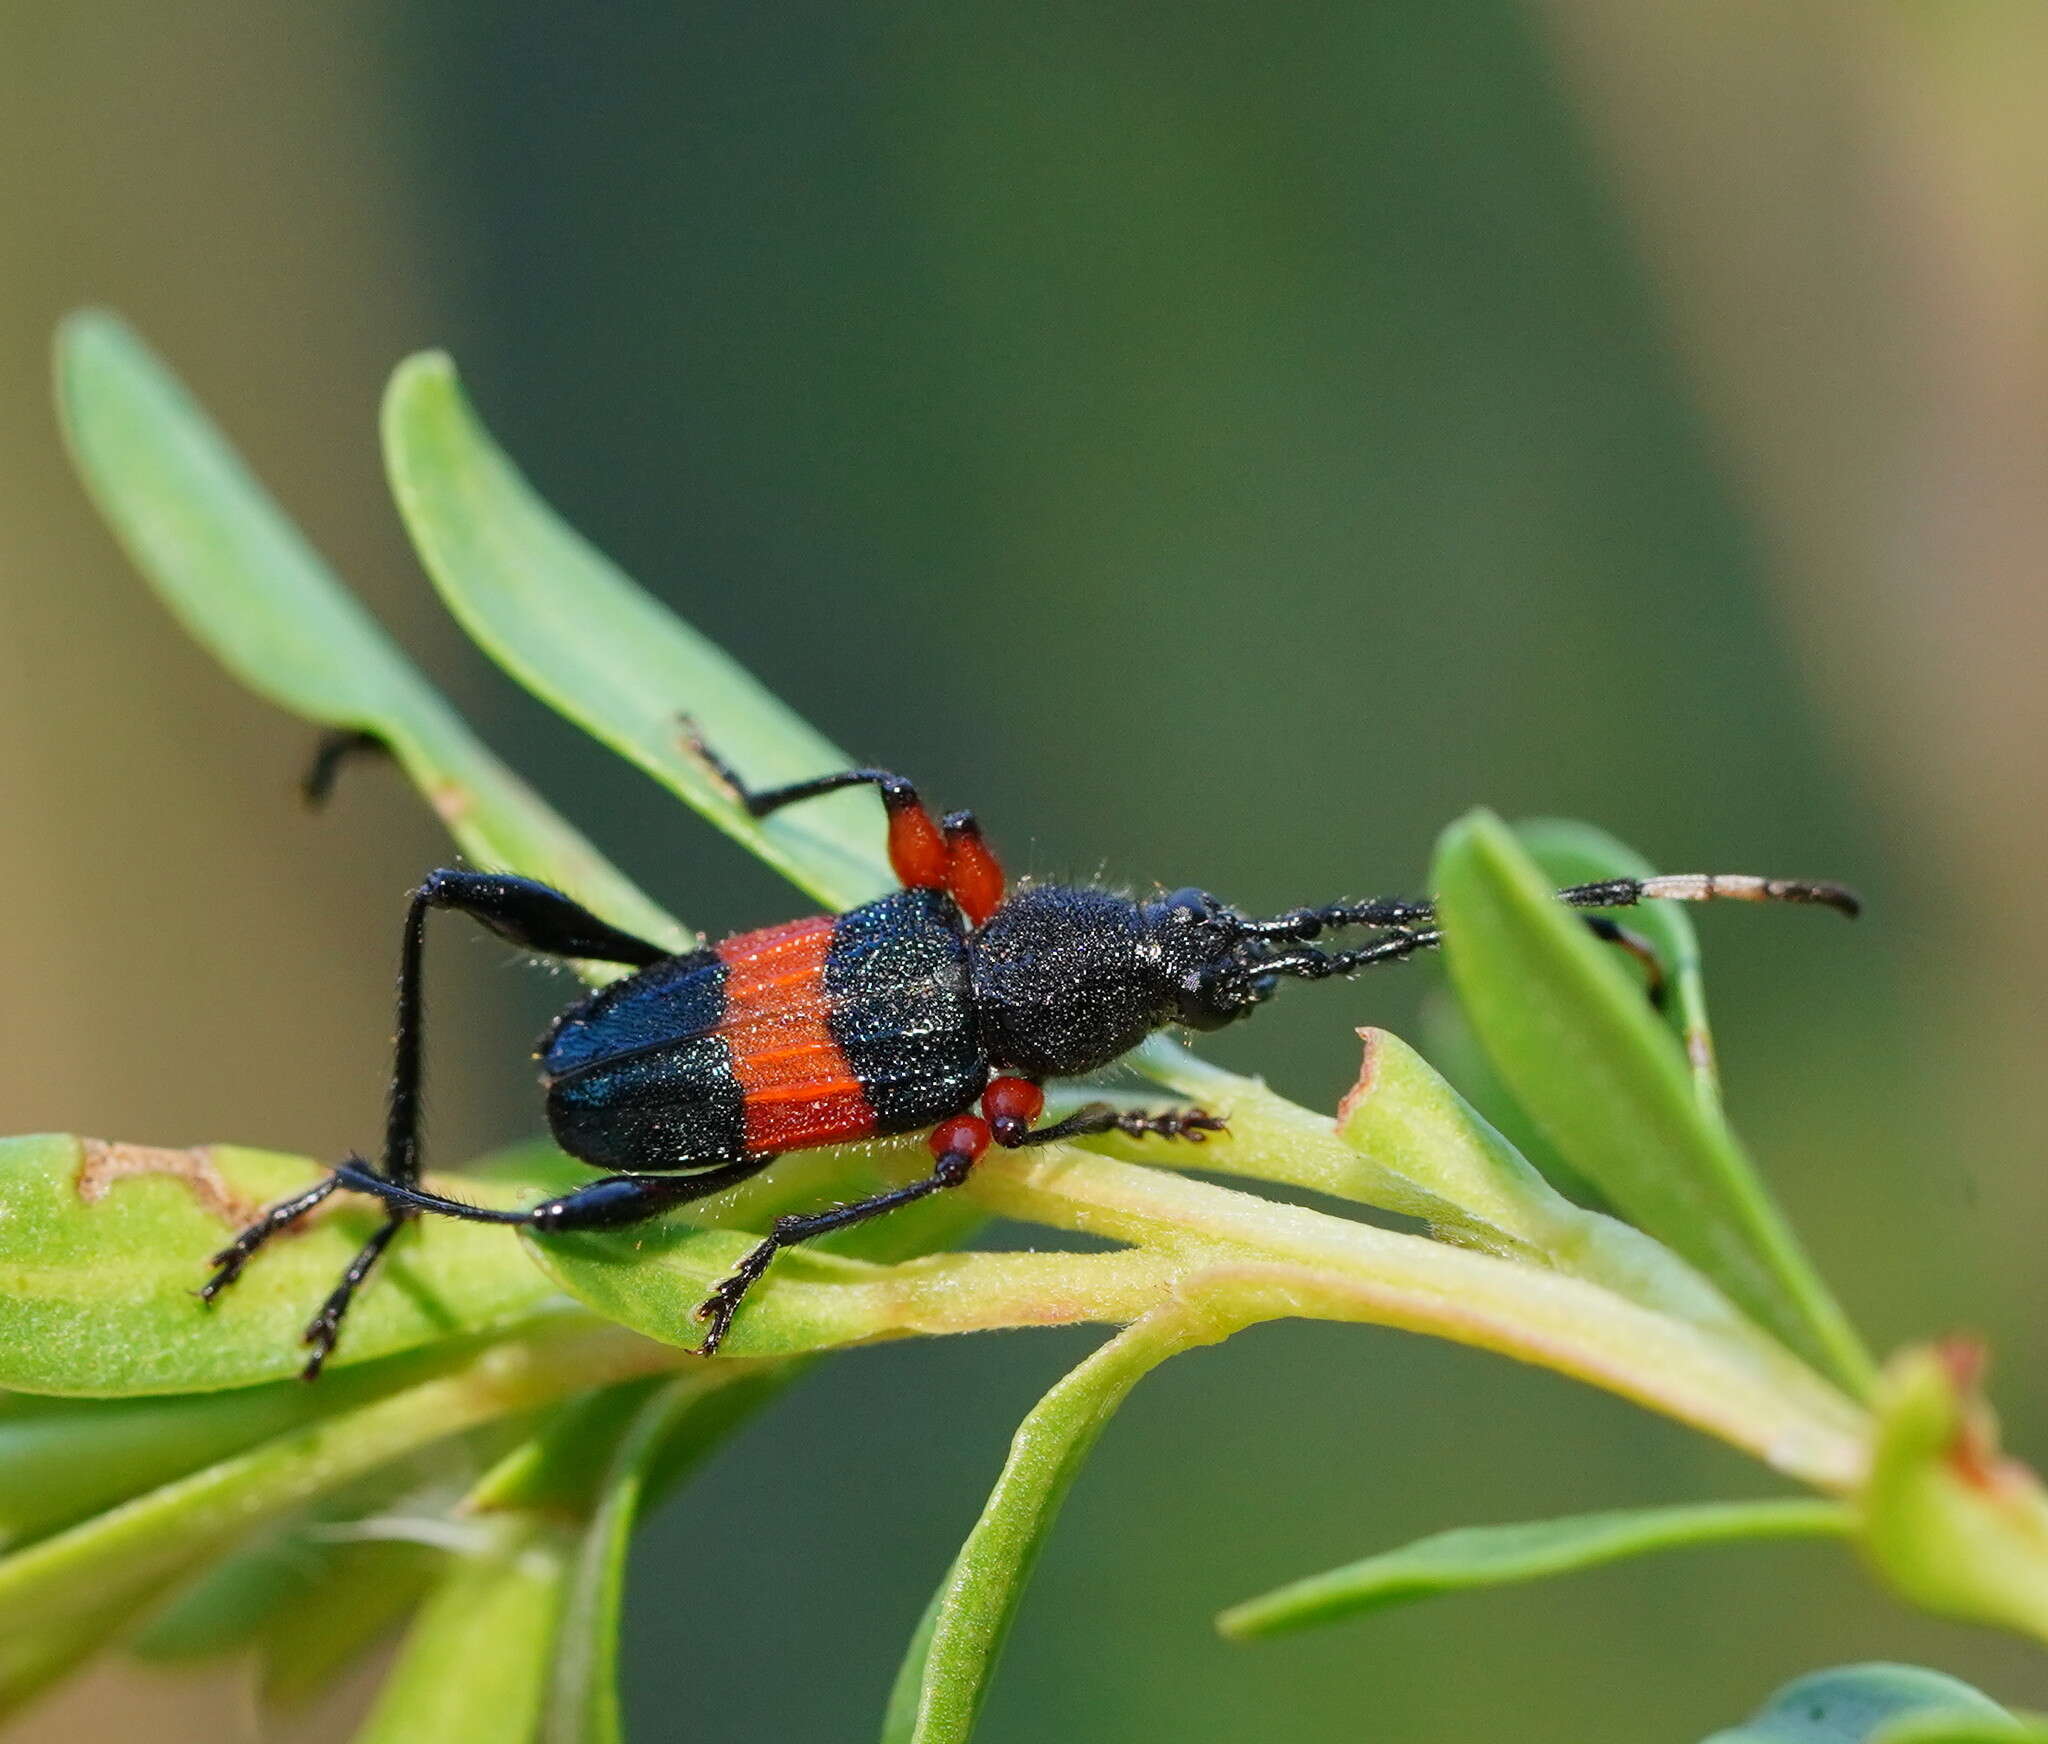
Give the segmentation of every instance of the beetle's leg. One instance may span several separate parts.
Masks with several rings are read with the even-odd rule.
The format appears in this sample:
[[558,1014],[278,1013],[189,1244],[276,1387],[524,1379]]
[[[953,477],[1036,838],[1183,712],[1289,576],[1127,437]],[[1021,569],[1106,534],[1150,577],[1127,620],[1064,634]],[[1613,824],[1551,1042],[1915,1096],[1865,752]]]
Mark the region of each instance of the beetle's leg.
[[1004,899],[1006,880],[999,863],[984,837],[977,819],[971,811],[957,811],[944,817],[942,829],[948,852],[946,887],[972,926],[979,927],[994,913]]
[[379,734],[361,728],[344,728],[324,731],[317,740],[312,758],[301,779],[300,792],[307,807],[318,809],[330,797],[338,776],[344,766],[368,756],[390,756],[390,746]]
[[1645,991],[1652,1005],[1661,1011],[1668,1000],[1668,982],[1663,962],[1654,944],[1645,936],[1603,915],[1586,915],[1581,918],[1595,936],[1626,951],[1642,965],[1646,976]]
[[211,1258],[215,1270],[198,1292],[202,1301],[209,1303],[238,1277],[249,1259],[270,1237],[313,1210],[342,1184],[337,1175],[331,1174],[313,1186],[267,1209],[258,1219],[240,1232],[234,1240]]
[[648,966],[670,955],[665,949],[617,929],[564,894],[538,882],[508,874],[442,869],[430,873],[412,895],[404,930],[398,986],[396,1041],[381,1172],[389,1179],[409,1184],[417,1181],[423,1034],[423,951],[426,916],[436,908],[462,913],[518,947],[550,956]]
[[685,748],[755,819],[764,818],[786,806],[855,786],[875,786],[881,795],[887,818],[887,847],[892,870],[905,887],[943,889],[955,899],[972,924],[979,926],[1002,900],[1004,878],[971,813],[954,813],[938,826],[908,778],[874,768],[847,769],[769,789],[752,789],[699,735],[692,721],[682,718]]
[[465,1220],[528,1226],[549,1232],[610,1229],[645,1221],[675,1205],[711,1195],[758,1173],[772,1157],[758,1156],[689,1176],[617,1176],[600,1178],[579,1189],[522,1210],[501,1210],[448,1199],[380,1175],[355,1158],[341,1165],[318,1190],[322,1196],[340,1186],[378,1197],[390,1210],[389,1218],[356,1256],[307,1329],[303,1339],[313,1349],[304,1373],[314,1379],[332,1349],[353,1297],[399,1229],[415,1215],[434,1214]]
[[937,1127],[929,1138],[936,1165],[927,1177],[865,1199],[812,1214],[778,1216],[766,1237],[745,1256],[738,1267],[695,1312],[708,1324],[697,1354],[710,1356],[719,1348],[746,1293],[762,1276],[777,1253],[786,1247],[864,1222],[894,1209],[963,1183],[990,1142],[989,1125],[976,1114],[956,1116]]
[[1092,1103],[1050,1125],[1028,1131],[1006,1142],[1014,1149],[1115,1131],[1132,1136],[1147,1136],[1203,1142],[1209,1133],[1227,1131],[1225,1119],[1197,1108],[1151,1112],[1119,1108],[1105,1103]]
[[[443,869],[431,873],[412,894],[404,927],[398,983],[396,1035],[381,1171],[384,1180],[410,1188],[418,1180],[422,1074],[424,933],[427,913],[436,908],[460,911],[520,947],[556,956],[647,965],[664,959],[667,951],[619,930],[549,886],[511,875]],[[200,1293],[209,1302],[236,1278],[258,1247],[316,1207],[346,1175],[339,1170],[334,1178],[269,1210],[215,1257],[215,1271]],[[359,1252],[334,1295],[305,1330],[312,1353],[304,1373],[313,1379],[331,1351],[349,1301],[411,1210],[394,1206],[389,1222]]]
[[1604,908],[1633,906],[1642,900],[1781,902],[1823,905],[1853,919],[1861,913],[1861,899],[1851,887],[1831,881],[1789,880],[1737,874],[1675,874],[1636,879],[1615,879],[1568,887],[1557,892],[1559,899],[1574,907]]
[[372,1170],[359,1159],[351,1159],[336,1169],[330,1183],[376,1197],[400,1216],[422,1214],[446,1216],[460,1220],[532,1227],[545,1234],[618,1228],[645,1221],[677,1205],[705,1198],[752,1178],[775,1159],[771,1154],[759,1154],[690,1174],[613,1175],[599,1178],[567,1193],[520,1210],[480,1206],[430,1193],[413,1184],[397,1182]]

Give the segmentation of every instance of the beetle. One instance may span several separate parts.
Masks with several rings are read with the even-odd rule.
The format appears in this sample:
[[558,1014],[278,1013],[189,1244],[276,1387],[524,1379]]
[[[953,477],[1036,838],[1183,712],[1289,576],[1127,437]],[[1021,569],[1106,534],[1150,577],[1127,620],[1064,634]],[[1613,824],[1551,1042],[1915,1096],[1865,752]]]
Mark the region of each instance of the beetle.
[[[690,729],[686,741],[701,764],[754,818],[851,786],[879,791],[897,892],[843,913],[802,918],[676,955],[614,927],[561,892],[531,879],[485,870],[437,869],[412,892],[402,933],[394,1062],[380,1166],[352,1156],[313,1186],[267,1209],[216,1256],[200,1297],[213,1302],[264,1244],[343,1189],[380,1199],[388,1214],[305,1330],[307,1379],[320,1374],[355,1295],[399,1230],[422,1213],[561,1232],[625,1228],[748,1179],[785,1152],[928,1129],[933,1163],[928,1175],[882,1193],[808,1214],[782,1216],[699,1308],[704,1356],[717,1351],[743,1298],[780,1250],[962,1184],[989,1146],[1019,1148],[1112,1131],[1200,1142],[1225,1122],[1198,1108],[1143,1113],[1095,1102],[1043,1125],[1044,1083],[1103,1069],[1163,1027],[1215,1031],[1257,1010],[1285,979],[1322,980],[1405,958],[1442,942],[1429,899],[1342,900],[1258,920],[1194,887],[1138,899],[1097,886],[1029,882],[1012,891],[971,812],[935,820],[908,779],[860,767],[755,791]],[[427,1192],[420,1184],[422,969],[426,917],[435,909],[461,913],[530,953],[626,965],[635,972],[569,1006],[536,1048],[554,1140],[603,1178],[520,1211],[479,1207]],[[1840,884],[1736,875],[1673,875],[1578,884],[1556,894],[1575,909],[1627,907],[1647,899],[1811,902],[1856,915],[1859,899]],[[342,755],[375,742],[344,734],[322,746],[307,791],[323,793]],[[1585,917],[1598,934],[1648,956],[1647,947],[1606,917]],[[1344,928],[1378,935],[1348,950],[1324,950],[1313,941]]]

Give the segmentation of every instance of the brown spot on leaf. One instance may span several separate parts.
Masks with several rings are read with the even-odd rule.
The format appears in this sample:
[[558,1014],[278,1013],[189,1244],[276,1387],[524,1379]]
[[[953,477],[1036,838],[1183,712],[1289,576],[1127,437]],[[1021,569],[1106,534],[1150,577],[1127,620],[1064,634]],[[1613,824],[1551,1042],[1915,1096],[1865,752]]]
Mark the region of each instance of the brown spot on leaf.
[[445,823],[453,824],[462,820],[472,809],[473,799],[467,788],[457,781],[439,780],[428,785],[426,795],[432,808]]
[[184,1183],[204,1207],[234,1226],[250,1221],[257,1209],[238,1198],[221,1176],[209,1146],[180,1149],[111,1142],[88,1138],[81,1141],[82,1159],[76,1185],[79,1198],[89,1204],[102,1200],[116,1181],[139,1176],[168,1175]]

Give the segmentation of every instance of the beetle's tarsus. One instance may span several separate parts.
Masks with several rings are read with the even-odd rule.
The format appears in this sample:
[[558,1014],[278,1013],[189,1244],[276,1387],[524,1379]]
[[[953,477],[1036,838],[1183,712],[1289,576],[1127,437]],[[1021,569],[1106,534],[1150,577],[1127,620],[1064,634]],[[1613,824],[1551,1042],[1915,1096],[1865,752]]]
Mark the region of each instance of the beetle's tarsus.
[[391,755],[389,744],[379,735],[366,729],[347,728],[324,731],[317,740],[313,755],[300,781],[299,788],[302,801],[308,809],[320,810],[330,798],[343,766],[367,756],[387,757]]

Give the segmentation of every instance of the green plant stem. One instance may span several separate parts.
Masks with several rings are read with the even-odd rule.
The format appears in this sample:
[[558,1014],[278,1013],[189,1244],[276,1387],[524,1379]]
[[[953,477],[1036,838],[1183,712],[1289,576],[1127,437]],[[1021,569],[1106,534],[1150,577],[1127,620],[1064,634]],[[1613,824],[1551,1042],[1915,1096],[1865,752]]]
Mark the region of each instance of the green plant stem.
[[1853,1403],[1794,1357],[1765,1344],[1733,1341],[1649,1310],[1580,1279],[1060,1147],[985,1159],[966,1190],[999,1213],[1153,1247],[1177,1248],[1200,1260],[1180,1286],[1259,1305],[1256,1317],[1298,1316],[1375,1322],[1430,1333],[1572,1374],[1728,1441],[1788,1475],[1835,1493],[1853,1487],[1864,1469],[1867,1419]]
[[1220,1306],[1183,1302],[1155,1309],[1101,1347],[1052,1389],[1022,1422],[989,1500],[957,1557],[899,1673],[883,1731],[883,1744],[962,1744],[970,1736],[1029,1574],[1051,1522],[1100,1431],[1139,1379],[1169,1357],[1199,1345],[1217,1342],[1244,1323],[1242,1317]]

